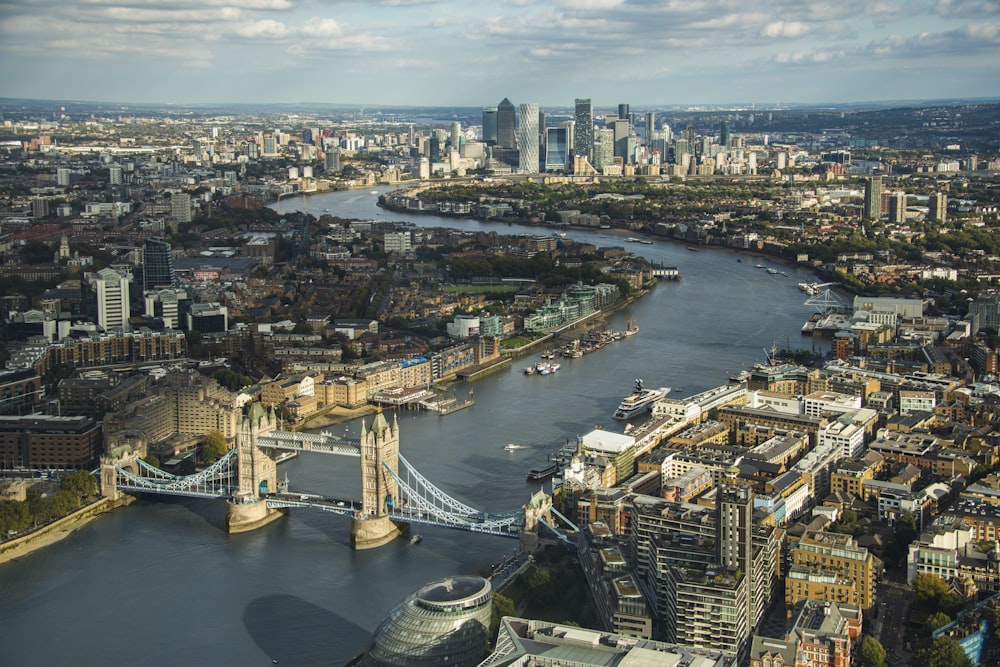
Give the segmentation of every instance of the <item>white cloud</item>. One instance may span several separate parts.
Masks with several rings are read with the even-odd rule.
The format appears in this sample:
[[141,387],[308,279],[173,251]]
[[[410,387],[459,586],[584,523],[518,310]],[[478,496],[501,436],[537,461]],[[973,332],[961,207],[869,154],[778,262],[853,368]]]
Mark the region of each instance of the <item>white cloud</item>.
[[343,28],[335,19],[329,18],[325,18],[313,17],[304,24],[301,31],[304,35],[311,37],[319,37],[324,38],[337,37],[343,33]]
[[587,11],[615,9],[623,4],[624,0],[554,0],[554,4],[561,7],[572,10]]
[[241,24],[234,28],[234,33],[240,36],[251,39],[279,39],[287,37],[291,34],[291,30],[282,22],[269,19],[264,19],[253,22]]
[[970,1],[964,0],[937,0],[932,10],[933,14],[943,17],[982,18],[1000,13],[1000,2],[993,0]]
[[769,38],[797,38],[809,34],[812,30],[809,25],[800,21],[776,21],[766,25],[761,31],[761,36]]

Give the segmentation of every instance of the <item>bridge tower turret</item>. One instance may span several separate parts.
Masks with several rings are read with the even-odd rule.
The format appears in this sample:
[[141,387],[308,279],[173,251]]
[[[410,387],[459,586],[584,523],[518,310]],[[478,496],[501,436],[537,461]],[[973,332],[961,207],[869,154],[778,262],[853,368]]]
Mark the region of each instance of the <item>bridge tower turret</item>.
[[273,409],[268,412],[260,402],[252,404],[241,422],[237,434],[235,446],[237,450],[237,489],[230,501],[227,516],[227,528],[230,533],[246,532],[262,526],[283,515],[283,510],[267,509],[265,496],[277,490],[276,461],[256,444],[258,436],[273,431],[277,425]]
[[374,548],[387,543],[407,530],[407,524],[393,522],[388,514],[399,506],[400,498],[399,485],[386,468],[398,473],[399,449],[399,427],[395,416],[391,425],[380,410],[373,420],[370,431],[362,422],[360,450],[362,489],[362,508],[353,517],[351,531],[351,544],[356,549]]

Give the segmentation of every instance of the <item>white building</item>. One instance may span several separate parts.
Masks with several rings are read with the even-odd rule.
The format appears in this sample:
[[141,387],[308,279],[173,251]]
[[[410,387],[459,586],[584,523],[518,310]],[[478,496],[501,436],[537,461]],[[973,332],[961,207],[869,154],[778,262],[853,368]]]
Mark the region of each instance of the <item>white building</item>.
[[817,442],[822,446],[836,447],[840,449],[842,458],[853,458],[863,455],[865,444],[865,433],[863,428],[856,424],[836,421],[823,426],[817,433]]
[[410,231],[398,231],[396,232],[387,232],[384,236],[384,249],[386,253],[396,253],[402,255],[412,251],[412,237]]
[[98,325],[106,331],[116,330],[129,331],[130,308],[129,303],[129,276],[109,268],[105,268],[97,273],[94,281],[96,285],[98,314]]
[[481,325],[479,316],[461,315],[456,315],[453,322],[449,322],[446,327],[448,335],[454,338],[467,338],[479,334]]

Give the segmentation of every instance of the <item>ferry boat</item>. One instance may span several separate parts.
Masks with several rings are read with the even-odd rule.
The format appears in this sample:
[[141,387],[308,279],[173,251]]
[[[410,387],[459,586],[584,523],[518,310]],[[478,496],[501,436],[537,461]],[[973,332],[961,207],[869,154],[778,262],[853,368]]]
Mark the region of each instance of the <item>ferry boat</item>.
[[523,446],[515,443],[509,443],[504,446],[504,451],[510,452],[518,450],[523,448]]
[[644,389],[642,379],[636,379],[635,389],[632,394],[624,398],[613,415],[613,419],[628,420],[650,411],[654,403],[663,398],[670,392],[670,388]]
[[641,239],[638,242],[641,244],[649,245],[653,245],[653,241],[649,240]]

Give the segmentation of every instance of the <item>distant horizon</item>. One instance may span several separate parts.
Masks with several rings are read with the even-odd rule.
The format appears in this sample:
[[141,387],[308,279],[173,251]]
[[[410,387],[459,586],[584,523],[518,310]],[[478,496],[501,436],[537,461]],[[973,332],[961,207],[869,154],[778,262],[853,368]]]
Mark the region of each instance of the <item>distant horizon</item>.
[[[303,101],[269,102],[255,101],[233,102],[208,101],[202,102],[168,102],[116,100],[22,97],[0,97],[0,105],[35,103],[55,105],[66,104],[96,106],[111,106],[168,109],[207,108],[232,108],[239,107],[266,108],[299,107],[378,110],[385,109],[456,109],[479,110],[487,106],[495,106],[500,100],[478,104],[431,104]],[[959,106],[969,104],[1000,104],[1000,96],[978,97],[874,99],[837,102],[790,102],[670,103],[648,103],[620,102],[629,104],[630,109],[668,109],[678,111],[786,111],[816,109],[857,109],[934,106]],[[537,103],[544,109],[573,109],[574,104],[553,104]],[[619,102],[605,104],[591,103],[594,109],[616,109]],[[516,106],[520,101],[512,100]]]

